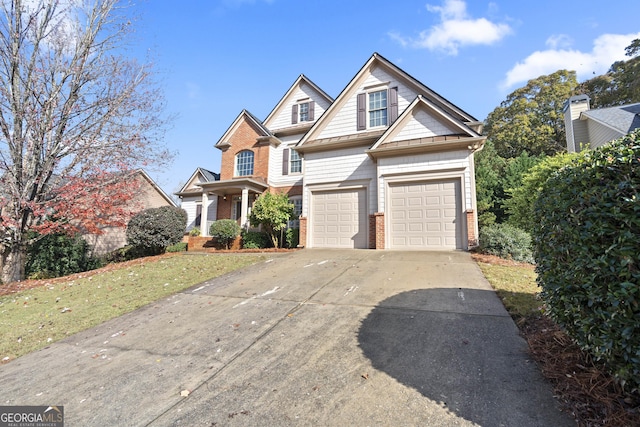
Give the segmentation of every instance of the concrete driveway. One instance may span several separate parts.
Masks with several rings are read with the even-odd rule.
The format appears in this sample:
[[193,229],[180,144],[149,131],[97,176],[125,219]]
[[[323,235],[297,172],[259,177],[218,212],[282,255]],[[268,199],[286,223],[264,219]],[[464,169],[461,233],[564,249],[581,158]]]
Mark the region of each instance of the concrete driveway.
[[526,345],[502,305],[467,252],[398,252],[365,250],[309,250],[271,255],[268,261],[204,283],[189,290],[93,328],[0,367],[1,405],[64,405],[66,426],[361,426],[374,425],[467,426],[575,426],[570,416],[559,411],[551,390],[528,355]]

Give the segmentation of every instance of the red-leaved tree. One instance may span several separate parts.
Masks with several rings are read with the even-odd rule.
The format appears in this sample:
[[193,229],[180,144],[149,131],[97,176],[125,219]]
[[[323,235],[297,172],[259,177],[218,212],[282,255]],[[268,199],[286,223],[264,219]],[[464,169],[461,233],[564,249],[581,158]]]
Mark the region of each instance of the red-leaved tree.
[[129,202],[135,193],[130,175],[133,170],[148,164],[160,165],[170,157],[160,143],[168,122],[163,113],[163,97],[154,81],[151,66],[124,56],[126,39],[131,30],[128,4],[118,0],[7,0],[0,3],[0,259],[3,283],[23,279],[26,248],[33,231],[43,234],[54,232],[99,232],[102,227],[126,224],[131,208]]

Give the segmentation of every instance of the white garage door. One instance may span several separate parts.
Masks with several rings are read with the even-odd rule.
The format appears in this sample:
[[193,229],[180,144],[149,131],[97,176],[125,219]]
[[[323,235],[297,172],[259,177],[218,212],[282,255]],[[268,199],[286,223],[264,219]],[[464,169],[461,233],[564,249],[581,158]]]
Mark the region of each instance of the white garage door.
[[312,228],[311,233],[312,237],[311,246],[316,247],[345,248],[366,248],[368,227],[366,207],[366,196],[365,189],[352,189],[350,190],[342,190],[320,191],[312,193]]
[[449,180],[437,180],[412,183],[389,184],[389,201],[390,248],[395,249],[462,249],[461,200],[460,179]]

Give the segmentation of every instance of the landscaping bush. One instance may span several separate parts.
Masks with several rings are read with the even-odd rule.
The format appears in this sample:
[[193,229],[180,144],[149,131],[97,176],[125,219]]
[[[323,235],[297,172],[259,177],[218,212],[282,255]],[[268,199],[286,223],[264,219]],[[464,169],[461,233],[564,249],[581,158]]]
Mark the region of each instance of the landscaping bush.
[[166,248],[166,252],[183,252],[187,250],[187,243],[185,242],[179,242]]
[[188,232],[189,236],[191,236],[196,237],[201,235],[201,231],[199,227],[194,227]]
[[222,219],[213,222],[210,227],[210,236],[215,238],[219,244],[224,246],[227,249],[229,249],[229,245],[241,234],[241,228],[235,220],[227,219]]
[[166,248],[181,241],[183,237],[187,220],[187,213],[182,209],[170,206],[165,206],[158,208],[151,208],[144,210],[136,215],[129,221],[126,232],[128,244],[135,247],[139,248],[144,255],[156,255],[165,252]]
[[492,224],[481,228],[479,237],[480,241],[479,250],[483,253],[494,255],[507,259],[510,259],[521,262],[533,262],[533,257],[531,247],[531,236],[526,232],[520,229],[507,224]]
[[266,248],[270,246],[270,241],[269,237],[266,233],[262,232],[254,231],[242,231],[242,247],[245,249],[261,249]]
[[288,221],[294,218],[294,204],[291,203],[287,195],[283,193],[276,194],[268,193],[264,193],[255,201],[251,211],[250,220],[251,225],[255,227],[261,225],[270,237],[274,247],[280,247],[283,242],[281,236],[287,226]]
[[542,296],[553,319],[584,349],[597,359],[603,361],[622,384],[632,389],[640,386],[640,132],[636,131],[602,148],[584,154],[575,166],[565,168],[547,180],[534,206],[534,253],[537,264],[538,280],[543,290]]
[[299,242],[299,228],[288,228],[286,231],[286,244],[288,248],[295,248],[298,246]]
[[34,279],[48,278],[65,276],[71,274],[96,269],[103,265],[99,259],[90,256],[87,242],[80,236],[70,236],[63,234],[49,234],[41,237],[28,247],[25,271],[27,277]]

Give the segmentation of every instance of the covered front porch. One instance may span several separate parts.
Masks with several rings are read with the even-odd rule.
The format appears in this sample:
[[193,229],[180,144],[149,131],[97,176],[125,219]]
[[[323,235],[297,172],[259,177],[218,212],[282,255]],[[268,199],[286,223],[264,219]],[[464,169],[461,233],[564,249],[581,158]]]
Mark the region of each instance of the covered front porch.
[[249,228],[249,220],[250,210],[255,199],[270,187],[264,181],[252,178],[238,178],[229,180],[211,182],[199,184],[202,189],[202,206],[208,206],[209,200],[213,197],[217,197],[217,213],[216,218],[207,218],[208,214],[206,209],[202,209],[201,225],[202,223],[201,236],[209,236],[209,229],[212,222],[218,219],[232,219],[237,220],[240,226],[246,229]]

